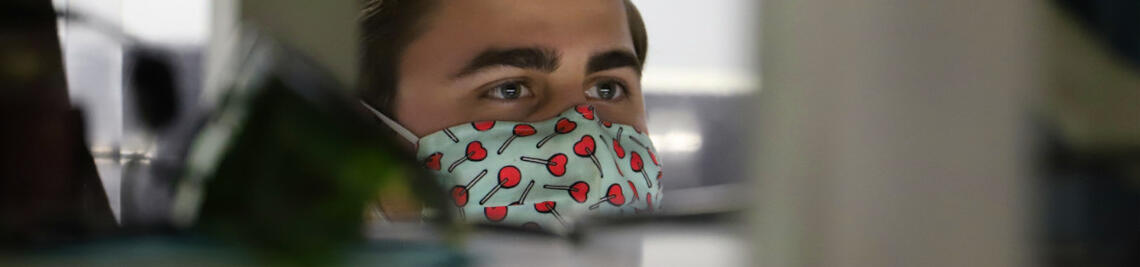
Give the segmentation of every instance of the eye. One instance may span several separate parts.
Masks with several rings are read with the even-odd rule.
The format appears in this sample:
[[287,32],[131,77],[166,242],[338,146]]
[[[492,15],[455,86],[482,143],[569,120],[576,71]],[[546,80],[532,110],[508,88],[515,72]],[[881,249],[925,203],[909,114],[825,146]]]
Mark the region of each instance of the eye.
[[485,97],[502,100],[514,100],[531,96],[532,94],[530,88],[520,81],[510,81],[498,85],[490,89],[485,95]]
[[612,81],[602,81],[597,83],[585,92],[589,98],[604,100],[608,101],[619,100],[625,95],[626,89],[620,82]]

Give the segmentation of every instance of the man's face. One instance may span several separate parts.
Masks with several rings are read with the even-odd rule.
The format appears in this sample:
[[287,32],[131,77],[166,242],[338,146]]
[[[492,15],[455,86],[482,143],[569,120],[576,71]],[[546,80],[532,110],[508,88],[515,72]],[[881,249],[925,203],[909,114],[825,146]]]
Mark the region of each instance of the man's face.
[[640,85],[640,65],[635,54],[623,3],[619,0],[442,0],[434,13],[427,20],[427,29],[406,48],[399,64],[399,83],[395,100],[395,116],[398,121],[419,137],[454,125],[481,120],[536,121],[549,119],[577,104],[594,104],[601,118],[633,126],[645,131],[645,114]]

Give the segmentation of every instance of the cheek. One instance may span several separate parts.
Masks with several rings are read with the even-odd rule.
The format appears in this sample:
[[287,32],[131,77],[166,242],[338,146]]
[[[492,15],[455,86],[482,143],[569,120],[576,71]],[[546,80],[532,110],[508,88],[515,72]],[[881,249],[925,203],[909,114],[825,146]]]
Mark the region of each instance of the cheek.
[[396,106],[395,115],[398,122],[418,136],[422,137],[455,124],[463,118],[460,106],[451,98],[441,92],[437,92],[438,88],[434,89],[428,88],[420,88],[416,89],[408,88],[410,90],[399,92],[395,99]]

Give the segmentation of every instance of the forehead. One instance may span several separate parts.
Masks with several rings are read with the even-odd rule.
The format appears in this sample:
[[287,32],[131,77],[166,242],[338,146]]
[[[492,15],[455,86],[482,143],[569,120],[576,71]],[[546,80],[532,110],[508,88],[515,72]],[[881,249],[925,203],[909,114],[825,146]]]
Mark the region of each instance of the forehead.
[[427,22],[427,29],[408,48],[406,56],[425,55],[440,60],[448,58],[465,58],[489,48],[524,47],[543,46],[553,48],[564,54],[573,54],[577,52],[591,53],[595,50],[621,48],[633,50],[632,40],[625,14],[625,6],[621,0],[442,0]]

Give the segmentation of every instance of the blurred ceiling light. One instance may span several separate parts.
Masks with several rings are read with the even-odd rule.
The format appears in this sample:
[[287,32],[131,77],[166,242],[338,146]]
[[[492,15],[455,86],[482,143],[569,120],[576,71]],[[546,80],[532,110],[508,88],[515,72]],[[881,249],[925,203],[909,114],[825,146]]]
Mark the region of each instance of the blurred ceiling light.
[[675,131],[668,131],[662,134],[650,134],[650,138],[657,149],[659,153],[691,153],[697,151],[701,148],[703,140],[701,135],[697,133],[689,131],[683,131],[677,130]]
[[146,41],[172,45],[199,45],[204,43],[209,35],[210,7],[212,1],[206,0],[122,0],[123,27],[127,33]]
[[743,70],[692,69],[688,68],[656,68],[650,67],[643,72],[642,87],[646,94],[708,95],[729,96],[749,94],[755,91],[760,81],[755,75]]

